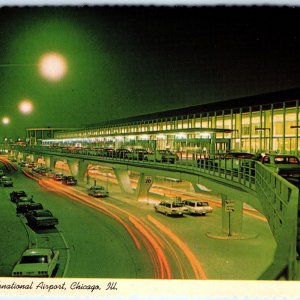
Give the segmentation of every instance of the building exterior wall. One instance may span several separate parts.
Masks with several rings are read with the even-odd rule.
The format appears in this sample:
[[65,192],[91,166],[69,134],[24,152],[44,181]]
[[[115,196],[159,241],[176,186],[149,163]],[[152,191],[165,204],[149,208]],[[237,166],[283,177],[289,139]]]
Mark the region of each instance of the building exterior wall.
[[243,107],[223,110],[217,110],[203,113],[199,112],[191,115],[187,115],[127,123],[115,124],[111,120],[110,125],[94,128],[89,128],[78,130],[55,132],[52,140],[44,140],[45,144],[50,143],[60,145],[76,143],[97,147],[131,148],[140,147],[151,149],[170,149],[175,151],[190,150],[202,152],[206,151],[211,140],[211,129],[223,129],[223,132],[216,132],[216,150],[220,152],[230,151],[242,151],[254,153],[264,151],[275,151],[283,153],[290,153],[298,155],[300,151],[299,138],[299,104],[298,100]]

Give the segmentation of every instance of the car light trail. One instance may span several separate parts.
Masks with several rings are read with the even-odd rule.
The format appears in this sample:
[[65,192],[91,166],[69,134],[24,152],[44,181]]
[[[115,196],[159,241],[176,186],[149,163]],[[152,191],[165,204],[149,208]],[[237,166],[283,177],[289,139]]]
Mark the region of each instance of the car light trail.
[[184,242],[179,239],[172,231],[152,217],[148,216],[149,221],[151,222],[162,231],[176,243],[179,247],[185,254],[190,262],[192,268],[194,272],[196,279],[207,279],[207,277],[201,265],[195,256],[190,249],[186,246]]
[[74,200],[79,201],[84,204],[87,203],[93,207],[98,209],[117,220],[118,222],[124,226],[130,235],[133,239],[136,246],[140,251],[141,247],[141,246],[138,240],[132,231],[124,221],[116,215],[114,214],[104,207],[98,204],[92,203],[86,195],[83,197],[78,195],[77,191],[77,189],[75,194],[74,191],[72,188],[65,187],[59,185],[46,179],[41,179],[39,182],[40,185],[44,187],[44,188],[52,191],[59,192],[73,199]]
[[[76,201],[79,201],[90,207],[95,208],[109,216],[115,219],[123,225],[135,241],[137,243],[139,243],[132,231],[129,227],[121,218],[114,214],[108,209],[103,206],[103,204],[112,207],[116,210],[126,214],[129,220],[134,226],[136,230],[138,230],[141,241],[142,240],[145,247],[152,262],[154,270],[155,278],[164,279],[170,279],[173,277],[171,271],[168,261],[164,253],[164,249],[163,243],[158,236],[154,234],[148,226],[144,224],[133,215],[122,209],[112,204],[103,202],[102,206],[97,198],[97,203],[95,203],[96,199],[87,197],[86,193],[82,192],[70,187],[66,187],[56,183],[48,179],[41,179],[39,183],[45,188],[57,192],[61,193],[67,196]],[[178,263],[179,267],[179,273],[184,276],[182,263]],[[141,248],[140,244],[136,244],[139,249]],[[177,262],[180,260],[176,257]]]
[[0,160],[5,166],[8,171],[12,170],[11,169],[10,164],[9,165],[8,161],[3,158],[0,159]]
[[138,219],[132,216],[129,216],[129,219],[134,225],[147,239],[151,244],[155,250],[156,253],[159,260],[161,274],[160,272],[160,278],[163,279],[170,279],[172,278],[171,273],[171,271],[167,260],[160,245],[159,244],[156,240],[144,226],[144,225],[140,223]]
[[[179,274],[180,278],[184,278],[188,277],[187,273],[187,266],[183,262],[176,250],[169,242],[169,238],[182,252],[188,261],[192,271],[196,279],[208,279],[200,263],[196,257],[183,241],[170,230],[151,216],[147,216],[150,223],[160,230],[161,237],[154,233],[152,229],[144,222],[128,212],[128,211],[117,206],[89,196],[84,192],[72,187],[62,185],[59,183],[47,178],[42,178],[39,182],[44,188],[52,191],[61,193],[75,201],[81,202],[85,205],[98,210],[108,216],[113,218],[125,228],[132,238],[138,250],[142,249],[139,240],[140,240],[145,248],[152,263],[155,278],[164,279],[170,279],[174,277],[172,274],[170,266],[166,256],[165,251],[169,251],[170,255],[175,263]],[[256,210],[244,208],[244,213],[259,220],[266,222],[265,218],[255,215]],[[108,207],[111,207],[113,210],[125,215],[133,226],[133,230],[121,217],[112,212]],[[210,201],[214,202],[214,206],[222,207],[221,203],[210,199]],[[34,178],[27,173],[26,174],[30,177]]]

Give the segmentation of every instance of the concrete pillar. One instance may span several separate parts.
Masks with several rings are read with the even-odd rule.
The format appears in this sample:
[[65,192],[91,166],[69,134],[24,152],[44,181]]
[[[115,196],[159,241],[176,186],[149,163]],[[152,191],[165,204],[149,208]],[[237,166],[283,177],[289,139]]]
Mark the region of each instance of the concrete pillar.
[[33,156],[33,160],[31,160],[35,163],[39,162],[38,161],[39,156],[34,154]]
[[249,239],[256,238],[257,234],[254,232],[248,232],[246,233],[242,232],[243,214],[243,203],[244,202],[230,199],[225,194],[221,194],[222,202],[222,218],[221,231],[213,232],[207,232],[207,236],[211,238],[228,240],[233,239],[237,240],[242,239]]
[[241,201],[236,201],[229,199],[228,199],[227,195],[221,194],[222,200],[222,232],[223,232],[229,236],[236,236],[241,235],[242,231],[243,213],[243,202]]
[[115,175],[118,181],[118,183],[121,188],[122,193],[131,194],[135,193],[134,192],[133,188],[131,186],[130,179],[128,173],[128,171],[126,170],[121,169],[113,168]]
[[69,167],[71,175],[77,177],[78,173],[78,170],[79,160],[69,159],[67,159],[67,163]]
[[137,200],[143,200],[148,199],[148,193],[153,183],[154,177],[153,179],[153,175],[147,175],[143,173],[140,173],[140,175],[138,183],[136,190],[136,196]]
[[27,155],[27,153],[23,152],[22,155],[22,160],[25,161],[26,161]]
[[55,168],[55,166],[57,159],[52,156],[46,156],[48,157],[44,157],[44,159],[46,167],[50,168],[52,170],[56,169]]
[[67,159],[67,161],[70,171],[71,175],[77,178],[78,181],[83,182],[89,163],[85,161],[82,159],[77,160],[71,159]]

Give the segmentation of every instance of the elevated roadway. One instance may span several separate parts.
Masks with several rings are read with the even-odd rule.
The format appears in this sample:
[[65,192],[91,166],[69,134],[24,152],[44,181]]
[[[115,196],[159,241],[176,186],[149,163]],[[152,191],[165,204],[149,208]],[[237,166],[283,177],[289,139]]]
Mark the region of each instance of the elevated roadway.
[[[232,199],[237,203],[245,202],[257,209],[265,215],[277,244],[277,248],[272,265],[261,275],[260,279],[277,279],[283,277],[290,279],[297,279],[297,261],[298,209],[298,188],[293,185],[258,162],[251,167],[241,160],[235,165],[233,160],[224,163],[220,160],[202,160],[197,163],[185,161],[181,161],[175,164],[155,163],[122,159],[97,157],[84,153],[77,154],[57,151],[51,149],[22,147],[15,149],[17,155],[21,155],[25,158],[29,156],[32,161],[42,156],[48,166],[53,167],[58,160],[67,160],[72,174],[80,180],[84,180],[89,164],[99,164],[113,169],[124,193],[134,193],[129,184],[128,171],[134,171],[140,173],[140,179],[136,190],[137,198],[146,197],[155,176],[165,176],[190,181],[195,188],[207,193],[222,194],[223,218],[227,220],[228,209],[225,204]],[[237,207],[232,216],[237,220],[241,219],[241,205]],[[228,230],[224,224],[223,232]],[[237,229],[236,235],[240,234]]]

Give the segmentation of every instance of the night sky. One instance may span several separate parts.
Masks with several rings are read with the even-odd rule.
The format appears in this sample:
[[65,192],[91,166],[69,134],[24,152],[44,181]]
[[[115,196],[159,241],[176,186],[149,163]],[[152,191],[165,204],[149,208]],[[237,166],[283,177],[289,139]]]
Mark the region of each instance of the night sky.
[[[54,7],[0,8],[0,117],[7,115],[11,117],[11,123],[6,126],[1,124],[0,139],[7,136],[24,136],[26,127],[78,127],[99,122],[165,110],[213,102],[292,88],[300,86],[300,9],[289,7],[160,7],[103,7]],[[38,71],[37,63],[43,54],[50,51],[58,52],[66,58],[68,65],[68,72],[61,81],[51,82],[41,77]],[[18,103],[25,98],[31,99],[35,110],[29,115],[21,115],[17,108]]]

